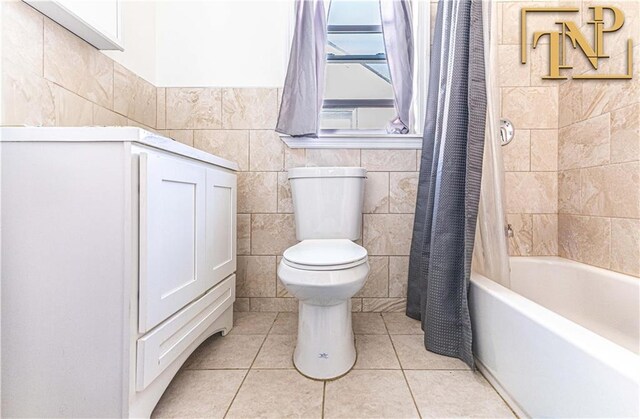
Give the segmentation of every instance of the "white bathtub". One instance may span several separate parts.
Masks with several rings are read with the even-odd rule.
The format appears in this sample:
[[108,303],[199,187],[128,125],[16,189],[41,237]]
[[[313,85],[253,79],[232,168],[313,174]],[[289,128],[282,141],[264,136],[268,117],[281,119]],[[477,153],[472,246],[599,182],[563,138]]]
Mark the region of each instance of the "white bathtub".
[[480,369],[520,414],[525,416],[562,418],[575,417],[640,417],[640,279],[556,257],[511,258],[511,288],[506,288],[478,274],[471,274],[470,300],[474,337],[474,352]]

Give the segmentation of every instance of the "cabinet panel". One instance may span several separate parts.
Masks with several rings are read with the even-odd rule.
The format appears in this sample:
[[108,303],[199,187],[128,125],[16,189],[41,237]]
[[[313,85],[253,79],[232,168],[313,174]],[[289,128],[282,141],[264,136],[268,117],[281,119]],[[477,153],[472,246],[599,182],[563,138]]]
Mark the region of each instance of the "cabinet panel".
[[211,287],[211,278],[205,273],[206,185],[207,169],[201,166],[192,164],[156,153],[140,153],[140,305],[139,326],[140,332],[146,332],[174,313]]
[[206,245],[206,273],[215,284],[225,278],[236,270],[236,209],[237,183],[235,174],[229,173],[221,169],[207,169],[207,213],[206,218],[207,222]]
[[235,298],[235,274],[208,292],[203,296],[186,307],[154,330],[138,340],[137,345],[137,376],[136,385],[137,391],[142,391],[178,357],[228,308],[232,305]]

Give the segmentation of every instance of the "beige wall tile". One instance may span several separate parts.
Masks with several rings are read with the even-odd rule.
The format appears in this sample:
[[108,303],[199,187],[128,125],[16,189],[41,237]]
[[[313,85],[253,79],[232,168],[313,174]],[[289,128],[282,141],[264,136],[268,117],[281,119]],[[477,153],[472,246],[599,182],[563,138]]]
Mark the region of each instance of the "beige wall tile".
[[370,255],[408,255],[410,247],[413,227],[413,214],[365,214],[363,221],[363,242]]
[[554,87],[517,87],[513,88],[502,88],[502,99],[503,115],[509,118],[513,123],[517,129],[538,129],[557,128],[558,124],[558,90]]
[[222,93],[222,119],[223,127],[229,129],[274,129],[276,124],[277,114],[277,89],[267,88],[244,88],[240,89],[230,88],[225,88]]
[[217,129],[222,128],[222,94],[221,89],[213,88],[166,88],[166,126],[170,129]]
[[636,219],[611,219],[611,269],[620,272],[640,277],[640,220]]
[[560,214],[558,220],[558,248],[560,256],[581,262],[605,268],[610,268],[611,230],[611,220],[608,218],[568,215]]
[[115,112],[114,112],[93,103],[93,125],[100,126],[127,126],[127,118]]
[[502,153],[505,171],[530,171],[531,149],[530,130],[524,129],[516,129],[515,137],[511,143],[502,148]]
[[249,312],[250,310],[250,299],[248,298],[239,298],[237,296],[233,306],[234,308],[234,312]]
[[361,152],[362,164],[363,167],[370,171],[416,171],[416,150],[390,150],[368,149],[363,149]]
[[44,74],[45,78],[89,100],[109,109],[113,107],[113,94],[114,72],[113,61],[87,43],[49,19],[44,19]]
[[540,256],[554,256],[558,254],[558,218],[557,214],[533,214],[532,219],[532,239],[533,247],[532,254]]
[[298,312],[298,300],[294,298],[251,298],[250,303],[250,307],[251,311],[266,312]]
[[557,183],[558,185],[557,175],[553,172],[505,172],[506,210],[507,213],[553,213],[557,212],[558,197]]
[[355,296],[358,297],[388,297],[389,275],[389,262],[388,257],[378,256],[370,256],[369,261],[370,269],[368,278],[363,287]]
[[640,218],[640,161],[619,164],[581,169],[581,194],[582,212],[586,215],[594,215],[618,217]]
[[577,214],[581,213],[582,207],[580,199],[580,172],[579,168],[574,170],[567,170],[558,172],[558,207],[560,213],[564,213]]
[[406,307],[406,298],[362,298],[362,312],[401,312],[405,311]]
[[[599,115],[637,103],[637,99],[640,95],[640,83],[634,82],[615,80],[608,80],[595,83],[582,83],[582,116],[589,117]],[[633,76],[637,78],[638,71],[637,66]],[[639,58],[635,57],[636,61]]]
[[251,227],[252,229],[252,239],[251,244],[252,254],[257,255],[280,255],[289,247],[297,243],[295,235],[295,224],[293,214],[253,214]]
[[507,222],[510,224],[513,231],[513,236],[508,238],[509,250],[509,254],[515,256],[527,256],[532,254],[533,246],[532,231],[533,227],[532,222],[532,214],[507,214]]
[[249,255],[251,250],[251,214],[237,214],[237,255]]
[[276,256],[237,256],[237,262],[236,285],[236,292],[238,297],[276,297]]
[[275,131],[269,130],[255,130],[250,132],[250,153],[249,158],[251,171],[281,171],[284,167],[284,144],[280,139],[279,135]]
[[141,78],[121,65],[114,63],[114,100],[113,107],[115,111],[141,123],[152,127],[156,127],[157,97],[157,89],[150,83]]
[[360,166],[360,149],[306,149],[306,166],[320,167],[327,166],[335,166],[358,167]]
[[277,193],[278,195],[277,200],[278,198],[277,213],[293,213],[293,204],[290,184],[287,172],[278,172],[278,189]]
[[277,172],[238,172],[238,182],[237,205],[239,213],[266,213],[277,212]]
[[557,171],[558,167],[558,130],[531,130],[531,171]]
[[362,312],[362,298],[352,298],[351,301],[352,304],[351,311],[355,313],[356,312]]
[[2,21],[0,25],[0,39],[2,48],[2,65],[12,65],[40,76],[43,76],[43,16],[23,2],[19,1],[2,1],[0,5],[2,9]]
[[194,130],[165,130],[165,135],[177,141],[190,146],[194,146]]
[[409,258],[408,256],[391,256],[389,259],[389,297],[406,298],[407,292]]
[[559,127],[565,127],[581,120],[582,118],[582,88],[581,81],[571,80],[565,83],[564,83],[559,86],[559,98],[560,102],[559,113]]
[[390,172],[390,199],[389,208],[391,213],[402,213],[413,214],[416,206],[416,199],[418,183],[418,172]]
[[306,149],[293,149],[285,146],[284,153],[284,165],[286,170],[297,167],[301,167],[305,166],[306,160]]
[[365,190],[363,210],[364,213],[389,213],[389,172],[368,172],[365,186]]
[[[127,126],[134,127],[136,127],[147,131],[152,133],[156,133],[160,135],[164,135],[159,131],[155,129],[144,124],[138,122],[129,118],[127,118]],[[188,145],[192,146],[193,145],[192,138],[193,135],[191,131],[188,135],[190,139],[190,143]],[[175,131],[168,131],[164,131],[167,132],[176,132]],[[185,132],[184,135],[187,136],[187,132]]]
[[611,162],[616,162],[635,161],[640,160],[640,103],[633,105],[611,112],[611,145]]
[[240,171],[245,171],[249,170],[249,132],[241,130],[196,130],[194,134],[194,147],[223,158],[237,163]]
[[50,88],[54,96],[56,126],[91,126],[93,123],[93,104],[89,101],[59,86],[50,83]]
[[560,129],[558,136],[558,165],[560,169],[570,169],[584,167],[594,166],[608,163],[610,158],[609,144],[610,140],[609,133],[610,121],[609,114],[604,114]]
[[157,90],[157,96],[156,127],[158,129],[166,129],[166,89],[158,87]]
[[56,117],[55,112],[54,96],[51,84],[36,74],[24,71],[12,65],[3,65],[2,72],[2,125],[54,126]]
[[530,67],[531,59],[526,64],[522,64],[520,58],[520,49],[519,45],[498,45],[498,71],[499,69],[498,80],[499,86],[503,87],[520,86],[530,86]]

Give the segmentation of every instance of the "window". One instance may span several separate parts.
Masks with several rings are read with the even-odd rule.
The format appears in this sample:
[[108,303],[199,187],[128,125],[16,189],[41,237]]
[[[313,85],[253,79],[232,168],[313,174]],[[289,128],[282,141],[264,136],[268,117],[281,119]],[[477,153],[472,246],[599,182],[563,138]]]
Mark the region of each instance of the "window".
[[[297,0],[290,28],[291,50],[276,131],[280,133],[283,141],[291,148],[420,148],[424,109],[427,99],[431,3],[423,0],[320,0],[312,1]],[[323,80],[319,80],[311,70],[314,66]],[[385,45],[394,45],[394,49],[385,52]],[[404,34],[412,32],[412,40],[407,39]],[[313,24],[325,20],[325,27]],[[318,60],[321,54],[326,54],[326,60]],[[323,9],[326,19],[318,17]],[[300,86],[309,91],[299,92]],[[409,29],[406,18],[411,19]]]
[[331,0],[327,21],[327,61],[324,100],[320,126],[322,131],[345,130],[366,130],[383,131],[389,121],[395,117],[394,100],[389,69],[385,53],[379,5],[379,0]]

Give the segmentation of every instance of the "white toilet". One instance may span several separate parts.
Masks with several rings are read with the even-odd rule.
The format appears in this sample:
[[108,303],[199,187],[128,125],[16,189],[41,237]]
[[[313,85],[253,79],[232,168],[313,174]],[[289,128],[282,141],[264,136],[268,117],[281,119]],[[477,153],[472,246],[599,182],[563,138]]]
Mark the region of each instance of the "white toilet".
[[288,176],[291,186],[296,226],[296,237],[301,242],[287,249],[278,268],[278,276],[288,291],[299,299],[299,319],[297,343],[294,354],[294,364],[301,373],[313,379],[332,379],[347,373],[355,363],[356,355],[351,319],[351,298],[363,287],[369,272],[367,250],[351,241],[360,238],[362,210],[366,169],[353,167],[305,167],[289,169]]

